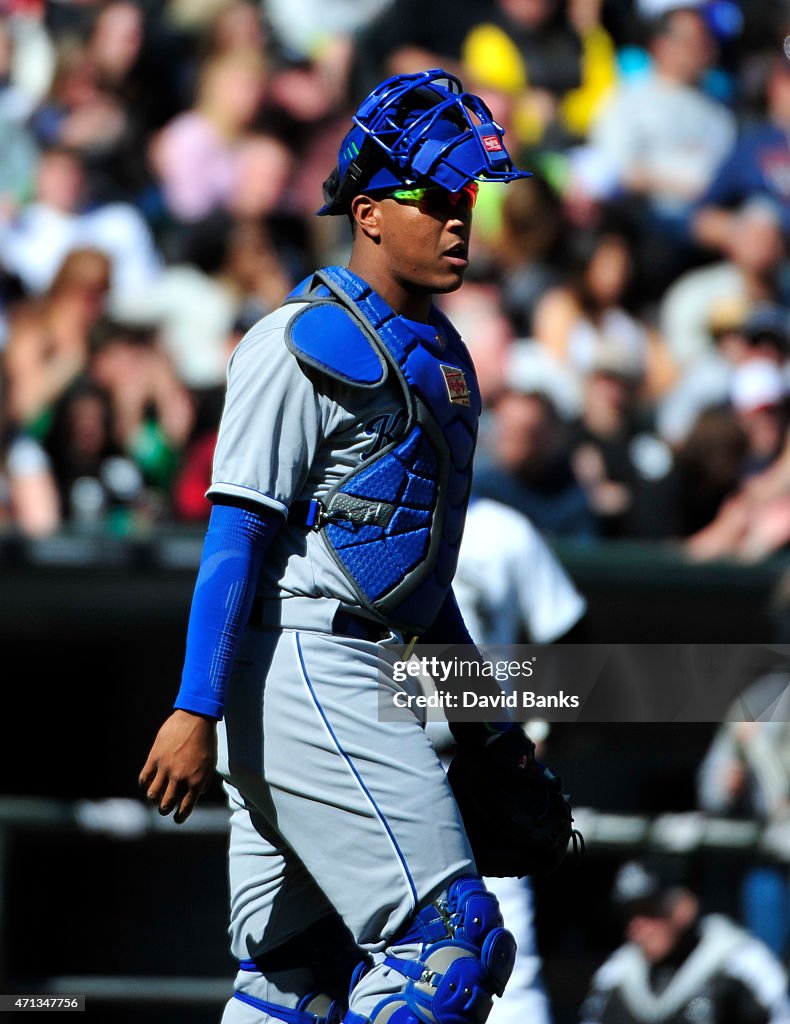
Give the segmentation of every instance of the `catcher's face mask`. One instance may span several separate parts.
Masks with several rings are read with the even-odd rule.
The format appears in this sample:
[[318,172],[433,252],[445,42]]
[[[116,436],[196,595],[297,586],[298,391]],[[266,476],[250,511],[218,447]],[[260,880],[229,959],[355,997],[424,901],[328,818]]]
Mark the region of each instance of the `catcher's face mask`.
[[515,168],[503,141],[504,129],[494,121],[486,104],[478,97],[464,92],[460,80],[440,68],[415,74],[395,76],[384,81],[363,101],[353,118],[353,127],[340,145],[337,166],[324,184],[325,205],[318,211],[319,215],[347,213],[352,198],[358,193],[439,185],[451,193],[459,193],[470,181],[490,180],[506,182],[532,175]]

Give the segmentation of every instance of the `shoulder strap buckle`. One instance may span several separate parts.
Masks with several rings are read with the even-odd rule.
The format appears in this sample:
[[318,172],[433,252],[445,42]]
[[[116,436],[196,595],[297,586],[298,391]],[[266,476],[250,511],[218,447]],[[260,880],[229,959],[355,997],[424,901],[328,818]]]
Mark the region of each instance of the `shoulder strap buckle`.
[[327,510],[326,506],[318,499],[307,500],[294,502],[289,509],[288,522],[295,524],[317,532],[330,523],[341,521],[352,521],[353,517],[350,512],[343,509]]

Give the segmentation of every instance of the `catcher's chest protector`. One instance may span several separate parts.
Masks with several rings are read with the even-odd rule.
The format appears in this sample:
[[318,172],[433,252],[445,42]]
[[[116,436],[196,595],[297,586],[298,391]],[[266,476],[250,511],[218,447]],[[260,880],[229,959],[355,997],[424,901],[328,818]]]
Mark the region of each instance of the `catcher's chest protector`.
[[309,303],[293,316],[286,332],[286,343],[300,361],[348,385],[364,388],[382,387],[389,378],[400,384],[405,412],[395,438],[367,457],[328,493],[314,526],[321,529],[328,548],[353,585],[361,604],[403,629],[418,633],[433,621],[447,593],[455,571],[471,483],[471,474],[481,403],[472,361],[458,334],[442,314],[435,310],[430,325],[401,318],[361,279],[343,267],[327,267],[300,285],[291,301]]

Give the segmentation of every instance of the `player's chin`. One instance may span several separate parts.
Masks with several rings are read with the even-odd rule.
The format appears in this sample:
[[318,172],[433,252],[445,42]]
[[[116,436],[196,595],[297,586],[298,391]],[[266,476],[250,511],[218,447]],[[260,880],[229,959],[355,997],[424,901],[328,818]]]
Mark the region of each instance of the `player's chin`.
[[464,277],[468,267],[467,261],[454,261],[447,266],[442,268],[441,272],[436,274],[436,281],[432,290],[438,294],[448,293],[457,290],[463,283]]

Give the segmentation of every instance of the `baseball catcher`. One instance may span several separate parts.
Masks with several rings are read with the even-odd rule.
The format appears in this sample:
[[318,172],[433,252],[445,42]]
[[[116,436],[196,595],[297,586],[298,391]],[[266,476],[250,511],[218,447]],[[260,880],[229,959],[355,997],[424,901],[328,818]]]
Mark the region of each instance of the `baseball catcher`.
[[[417,636],[425,643],[471,644],[451,588],[468,501],[481,401],[471,354],[433,297],[459,289],[468,265],[473,210],[480,181],[506,183],[528,175],[515,167],[490,109],[450,73],[433,69],[382,81],[359,106],[327,180],[320,215],[347,218],[353,239],[348,265],[322,267],[299,284],[284,303],[252,328],[232,354],[208,497],[213,504],[189,618],[181,688],[141,772],[140,782],[161,813],[187,818],[217,765],[232,813],[229,852],[231,949],[240,966],[222,1024],[337,1024],[483,1024],[512,973],[516,944],[482,879],[448,780],[417,716],[386,723],[377,716],[381,655]],[[527,783],[543,779],[522,731],[469,723],[456,738],[475,767],[464,795],[496,789],[519,807],[518,793],[528,792],[527,813],[542,823],[544,803]],[[349,953],[327,974],[329,951]]]

